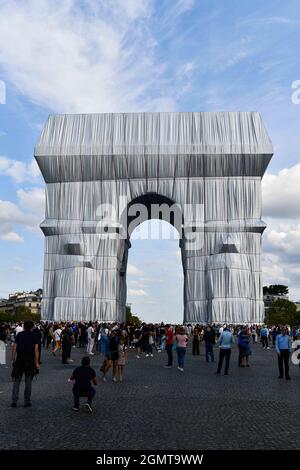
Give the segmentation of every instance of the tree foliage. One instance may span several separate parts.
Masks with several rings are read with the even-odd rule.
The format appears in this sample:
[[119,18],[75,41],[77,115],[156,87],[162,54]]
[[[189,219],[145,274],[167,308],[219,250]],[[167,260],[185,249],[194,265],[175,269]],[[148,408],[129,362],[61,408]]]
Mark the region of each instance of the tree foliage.
[[296,305],[292,302],[286,299],[279,299],[271,303],[270,307],[267,312],[267,323],[271,325],[288,324],[292,326],[300,324],[300,313],[297,309]]
[[276,284],[275,285],[263,286],[263,295],[287,295],[289,291],[288,286],[284,285]]
[[132,314],[130,306],[126,306],[126,324],[129,325],[133,326],[137,326],[141,324],[141,321],[138,316]]
[[40,314],[35,314],[31,312],[31,309],[25,306],[21,306],[17,307],[16,312],[0,312],[0,321],[9,322],[17,322],[29,320],[36,322],[40,321]]

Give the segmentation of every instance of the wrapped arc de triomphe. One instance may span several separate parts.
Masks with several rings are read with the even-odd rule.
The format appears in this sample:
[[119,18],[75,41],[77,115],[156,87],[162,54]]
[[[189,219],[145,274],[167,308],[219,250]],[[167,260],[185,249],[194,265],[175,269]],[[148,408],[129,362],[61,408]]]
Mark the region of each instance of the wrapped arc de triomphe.
[[[150,210],[151,205],[164,204],[164,208],[173,207],[171,222],[179,230],[184,278],[184,322],[262,322],[264,317],[261,278],[261,237],[266,225],[261,219],[261,179],[272,156],[273,147],[259,114],[255,112],[188,112],[184,113],[135,113],[60,115],[50,116],[35,149],[35,156],[46,183],[46,217],[41,227],[45,237],[45,251],[42,316],[46,320],[83,320],[124,321],[126,297],[126,272],[131,226],[140,222],[138,209],[142,204],[147,208],[146,219],[154,217]],[[164,220],[166,212],[158,210]]]

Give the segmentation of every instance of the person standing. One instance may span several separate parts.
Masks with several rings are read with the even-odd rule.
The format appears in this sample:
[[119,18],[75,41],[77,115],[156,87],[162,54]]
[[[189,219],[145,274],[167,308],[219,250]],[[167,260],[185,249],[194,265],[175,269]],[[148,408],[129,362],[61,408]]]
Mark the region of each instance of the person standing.
[[185,329],[181,326],[178,330],[178,332],[176,335],[177,346],[178,364],[178,370],[182,372],[184,371],[184,361],[188,339],[188,337],[185,333]]
[[174,336],[173,329],[170,325],[166,325],[167,332],[166,333],[166,350],[168,358],[168,362],[165,368],[171,368],[173,365],[173,350]]
[[279,377],[277,378],[283,378],[283,365],[284,363],[285,375],[286,380],[291,380],[289,373],[289,359],[291,351],[291,340],[289,336],[287,327],[283,327],[280,334],[276,335],[276,351],[278,355],[278,359]]
[[261,338],[262,347],[265,349],[270,349],[269,346],[268,340],[269,332],[268,328],[265,325],[261,330],[260,334]]
[[35,334],[38,346],[39,352],[39,364],[41,364],[41,356],[42,338],[42,333],[40,327],[37,325],[38,326],[34,327],[33,332]]
[[32,321],[24,321],[24,331],[20,331],[16,336],[15,341],[12,345],[12,362],[13,368],[12,373],[13,385],[11,406],[16,409],[19,396],[19,389],[23,374],[25,375],[24,406],[28,407],[32,406],[31,399],[32,381],[34,376],[40,368],[39,357],[39,351],[37,337],[33,332],[34,324]]
[[238,346],[239,350],[238,365],[240,367],[249,367],[249,355],[251,354],[250,343],[250,337],[251,335],[247,326],[244,326],[238,335]]
[[126,364],[127,356],[126,345],[126,341],[123,336],[121,336],[119,341],[118,348],[118,358],[117,362],[118,370],[118,374],[120,382],[122,382],[124,378],[124,368]]
[[134,332],[134,339],[133,341],[135,349],[137,359],[140,359],[140,354],[142,342],[142,333],[140,328],[138,327],[137,327]]
[[215,333],[211,326],[209,324],[203,336],[203,339],[205,343],[205,350],[206,358],[206,362],[209,362],[209,355],[211,358],[211,362],[214,362],[214,354],[213,347],[215,343]]
[[226,326],[221,334],[219,338],[219,344],[220,350],[218,366],[216,374],[219,375],[221,372],[222,367],[224,359],[225,357],[225,371],[224,375],[227,376],[229,375],[229,368],[230,362],[231,350],[233,343],[233,336],[231,332]]
[[199,328],[200,327],[196,326],[195,327],[193,330],[193,337],[192,350],[192,354],[194,355],[198,355],[200,354],[199,347],[199,339],[200,333]]
[[73,361],[71,358],[71,354],[73,338],[73,332],[71,328],[71,324],[67,323],[62,331],[61,335],[62,345],[62,363],[65,364],[72,363]]
[[93,350],[95,338],[95,331],[93,323],[90,320],[89,325],[87,331],[88,342],[87,349],[87,353],[90,355],[94,355]]

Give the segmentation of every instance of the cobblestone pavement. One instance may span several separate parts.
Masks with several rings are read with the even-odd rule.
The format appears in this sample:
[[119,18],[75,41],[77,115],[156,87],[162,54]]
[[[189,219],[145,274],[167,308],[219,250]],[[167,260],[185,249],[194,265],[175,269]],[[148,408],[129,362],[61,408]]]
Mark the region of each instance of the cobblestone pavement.
[[[176,367],[165,369],[166,353],[154,353],[154,358],[136,359],[131,349],[129,353],[129,362],[125,370],[126,377],[124,383],[99,383],[94,403],[94,411],[90,416],[82,410],[78,413],[72,411],[72,386],[66,382],[74,366],[60,364],[60,358],[43,351],[41,372],[37,380],[33,382],[32,408],[24,408],[21,400],[17,409],[10,408],[11,381],[10,370],[0,365],[0,449],[138,449],[142,450],[161,449],[169,450],[182,449],[300,449],[300,368],[291,364],[291,381],[279,380],[278,375],[276,354],[274,350],[261,350],[260,345],[254,345],[250,368],[237,368],[237,346],[233,350],[229,377],[215,376],[215,364],[206,364],[202,345],[199,358],[187,353],[184,373],[179,372]],[[76,348],[72,350],[74,365],[78,365],[84,351]],[[102,359],[98,353],[92,358],[92,366],[98,371]]]

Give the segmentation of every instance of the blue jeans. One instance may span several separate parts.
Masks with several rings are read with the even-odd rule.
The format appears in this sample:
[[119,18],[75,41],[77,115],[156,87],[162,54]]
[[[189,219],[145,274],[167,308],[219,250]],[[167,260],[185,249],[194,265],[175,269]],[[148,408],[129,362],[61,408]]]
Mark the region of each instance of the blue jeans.
[[183,368],[184,366],[184,359],[186,351],[186,348],[184,347],[177,347],[178,363],[178,367]]
[[211,361],[214,362],[214,358],[213,345],[212,343],[206,343],[205,346],[206,361],[209,362],[209,354],[211,357]]

